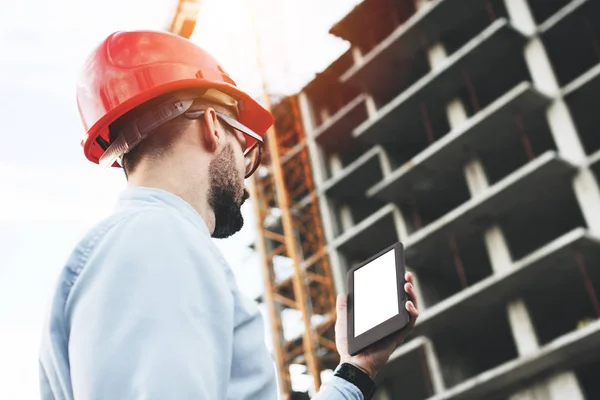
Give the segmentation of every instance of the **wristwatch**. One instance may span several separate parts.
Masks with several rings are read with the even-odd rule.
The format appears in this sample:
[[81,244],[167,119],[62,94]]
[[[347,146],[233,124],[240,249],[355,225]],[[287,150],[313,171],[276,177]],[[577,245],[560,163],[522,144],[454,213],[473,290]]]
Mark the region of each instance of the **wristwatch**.
[[375,383],[367,374],[357,367],[349,363],[341,363],[338,367],[333,375],[343,379],[355,385],[362,393],[365,400],[369,400],[373,397],[376,387]]

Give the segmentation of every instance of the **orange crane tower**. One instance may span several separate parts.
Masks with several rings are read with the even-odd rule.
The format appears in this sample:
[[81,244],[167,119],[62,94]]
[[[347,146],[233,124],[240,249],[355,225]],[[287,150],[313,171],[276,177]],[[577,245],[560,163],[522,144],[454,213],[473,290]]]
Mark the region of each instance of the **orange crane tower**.
[[[320,371],[334,368],[339,361],[334,340],[335,306],[335,292],[309,156],[296,96],[288,96],[272,107],[259,50],[258,63],[262,81],[264,104],[275,115],[275,125],[267,132],[265,140],[268,147],[260,167],[249,180],[257,231],[256,248],[261,255],[263,275],[265,282],[265,294],[258,300],[264,302],[268,308],[273,344],[273,353],[277,367],[280,391],[283,399],[290,399],[292,392],[290,366],[294,364],[304,365],[312,377],[315,390],[319,389],[321,382]],[[193,31],[202,0],[180,0],[169,31],[189,39]],[[282,316],[286,310],[295,310],[301,317],[304,333],[299,337],[285,337]],[[294,266],[291,276],[280,278],[276,272],[277,258],[287,259]],[[257,43],[260,50],[260,36],[256,32]]]
[[[297,95],[287,96],[272,106],[262,61],[260,33],[255,32],[258,53],[257,62],[261,76],[264,104],[274,114],[275,124],[266,134],[268,152],[259,171],[250,180],[257,226],[256,246],[261,255],[265,289],[263,300],[268,306],[275,360],[278,368],[279,386],[284,399],[290,398],[292,387],[289,367],[293,364],[305,365],[312,378],[315,390],[319,389],[321,382],[320,371],[334,368],[338,361],[334,335],[335,313],[335,290],[326,245],[305,135],[299,110]],[[285,310],[293,310],[301,316],[303,331],[301,337],[285,337],[282,316]],[[277,276],[277,256],[287,259],[293,266],[291,276]]]
[[198,13],[202,4],[202,0],[177,0],[177,7],[173,18],[169,27],[170,32],[189,39],[191,36],[194,30]]

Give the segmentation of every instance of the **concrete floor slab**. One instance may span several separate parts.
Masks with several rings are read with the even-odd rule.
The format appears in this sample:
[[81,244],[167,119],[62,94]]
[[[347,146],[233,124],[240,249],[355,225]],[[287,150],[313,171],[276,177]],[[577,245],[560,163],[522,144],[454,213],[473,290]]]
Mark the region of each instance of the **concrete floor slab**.
[[347,257],[357,260],[363,260],[368,258],[397,241],[397,235],[393,219],[393,215],[397,208],[394,205],[388,204],[350,229],[346,230],[343,234],[336,238],[332,244],[333,248],[342,253]]
[[339,201],[343,201],[348,199],[364,197],[366,191],[373,182],[382,177],[382,173],[380,157],[383,150],[379,146],[375,146],[368,151],[333,177],[326,181],[322,188],[322,193],[333,199]]
[[562,93],[569,105],[573,108],[580,108],[585,105],[598,100],[595,99],[599,98],[600,88],[600,63],[590,69],[579,77],[574,80],[563,88]]
[[315,129],[314,134],[315,140],[326,153],[339,152],[358,145],[352,136],[352,130],[367,119],[368,115],[364,95],[360,95],[342,108],[321,125]]
[[426,337],[420,336],[413,339],[399,347],[391,356],[389,362],[381,371],[376,380],[378,386],[384,386],[393,393],[401,393],[406,399],[422,399],[431,396],[434,392],[430,369],[427,363],[425,354],[431,350],[431,343]]
[[558,190],[564,190],[566,181],[576,172],[576,167],[563,160],[553,151],[548,151],[525,165],[490,187],[480,195],[469,200],[440,218],[412,234],[405,242],[405,255],[407,264],[416,268],[428,254],[433,254],[440,243],[447,240],[449,234],[454,234],[457,240],[488,227],[491,222],[510,212],[516,207],[522,208],[526,206],[536,207],[543,203],[545,198]]
[[514,27],[505,19],[499,19],[453,54],[444,61],[444,65],[426,75],[379,110],[375,116],[357,127],[353,133],[354,137],[370,142],[397,142],[409,140],[415,126],[420,124],[420,119],[414,116],[420,114],[420,106],[422,99],[428,99],[428,105],[432,107],[444,105],[451,97],[455,95],[463,84],[463,74],[465,69],[469,71],[471,79],[475,80],[487,71],[489,67],[507,56],[507,54],[520,52],[526,40],[526,36]]
[[494,307],[501,307],[512,299],[517,298],[533,288],[550,287],[560,282],[564,270],[577,270],[577,264],[572,252],[574,248],[578,249],[586,259],[600,261],[600,238],[589,233],[583,228],[577,228],[557,238],[514,263],[514,267],[506,272],[495,274],[430,307],[422,313],[415,328],[415,334],[426,335],[438,334],[449,326],[458,326],[467,327],[473,321],[477,321],[477,316]]
[[550,103],[550,99],[539,92],[528,82],[523,82],[471,118],[467,122],[432,144],[408,162],[397,169],[387,178],[370,188],[366,194],[370,197],[374,197],[387,201],[410,200],[416,191],[423,190],[428,187],[424,182],[439,182],[458,170],[463,168],[462,162],[464,157],[463,151],[466,145],[474,152],[484,151],[494,146],[496,141],[502,140],[503,133],[509,133],[515,129],[515,115],[526,115],[542,108]]
[[540,351],[530,356],[522,357],[504,364],[480,374],[438,395],[431,397],[427,400],[475,400],[495,398],[502,398],[511,394],[524,382],[542,374],[550,372],[559,365],[562,370],[575,367],[593,359],[600,358],[597,350],[600,346],[600,321],[596,321],[583,328],[564,335],[541,348]]
[[538,27],[538,32],[544,37],[549,37],[546,35],[560,35],[564,29],[568,29],[571,24],[578,23],[578,17],[584,15],[590,11],[593,4],[594,0],[572,0],[572,1],[549,18],[540,25]]
[[405,62],[423,46],[423,36],[431,43],[438,41],[443,35],[465,21],[474,14],[481,3],[479,0],[439,0],[431,2],[392,32],[387,38],[381,41],[378,45],[365,55],[361,64],[357,64],[347,71],[341,77],[341,81],[361,86],[366,90],[376,90],[387,82],[381,79],[381,76],[394,76],[395,64]]

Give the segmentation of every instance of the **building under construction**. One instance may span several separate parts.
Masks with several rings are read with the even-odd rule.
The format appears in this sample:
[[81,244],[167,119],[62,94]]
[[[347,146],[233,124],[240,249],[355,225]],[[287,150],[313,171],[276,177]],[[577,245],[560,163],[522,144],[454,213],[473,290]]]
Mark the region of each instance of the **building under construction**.
[[[272,106],[277,122],[270,136],[268,158],[252,183],[259,230],[257,248],[263,256],[266,290],[262,299],[269,308],[282,393],[287,397],[291,392],[288,366],[303,363],[318,388],[321,370],[334,368],[337,361],[333,333],[335,293],[346,289],[347,269],[399,240],[405,244],[407,268],[415,274],[421,315],[411,337],[396,351],[380,376],[376,399],[540,399],[573,400],[600,398],[600,301],[600,7],[598,0],[364,0],[332,27],[330,33],[348,41],[351,48],[299,92]],[[285,336],[280,316],[291,308],[300,314],[306,329],[301,337]],[[295,268],[288,276],[279,274],[273,260],[278,256],[289,258]]]

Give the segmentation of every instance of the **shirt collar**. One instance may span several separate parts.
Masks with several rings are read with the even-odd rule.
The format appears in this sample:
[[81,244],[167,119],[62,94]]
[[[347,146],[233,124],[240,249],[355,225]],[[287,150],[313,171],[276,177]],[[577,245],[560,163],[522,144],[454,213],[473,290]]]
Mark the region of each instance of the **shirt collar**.
[[198,212],[186,201],[182,198],[172,193],[162,189],[149,187],[131,187],[122,191],[118,199],[117,210],[130,207],[134,205],[151,204],[170,207],[176,210],[210,237],[210,233],[205,222]]

